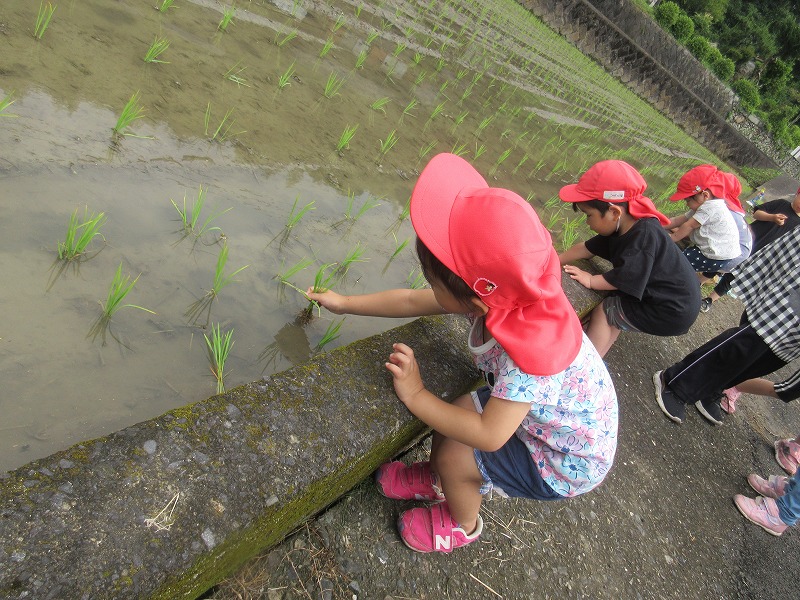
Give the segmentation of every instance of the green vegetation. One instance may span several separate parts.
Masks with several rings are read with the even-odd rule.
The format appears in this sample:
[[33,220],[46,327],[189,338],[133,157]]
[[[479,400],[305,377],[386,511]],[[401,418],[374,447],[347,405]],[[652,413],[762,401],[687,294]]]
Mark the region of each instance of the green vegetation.
[[89,245],[94,238],[98,236],[104,239],[100,231],[100,229],[106,220],[104,212],[89,215],[87,207],[84,214],[84,219],[82,223],[78,223],[78,208],[72,214],[68,226],[65,241],[58,243],[58,259],[70,261],[85,255]]
[[139,91],[137,91],[130,98],[123,109],[113,129],[114,134],[118,136],[128,136],[139,137],[129,133],[126,131],[135,120],[142,118],[143,108],[138,104],[139,98]]
[[152,310],[133,304],[121,304],[139,279],[140,275],[131,281],[130,275],[122,276],[122,264],[121,262],[116,271],[108,292],[107,298],[105,303],[100,302],[103,309],[103,317],[110,319],[120,308],[130,307],[145,311],[152,314],[156,314]]
[[54,12],[58,5],[53,5],[48,1],[46,5],[40,2],[40,6],[38,11],[33,34],[35,39],[40,40],[49,26],[51,20]]
[[8,107],[16,101],[13,98],[14,91],[13,90],[6,95],[0,102],[0,117],[5,117],[10,118],[19,116],[14,114],[5,112]]
[[359,125],[357,124],[353,126],[347,125],[341,135],[337,144],[337,151],[341,153],[345,149],[349,149],[350,142],[354,136],[357,129]]
[[319,342],[317,343],[316,350],[320,351],[327,345],[339,337],[339,331],[346,318],[342,318],[341,320],[332,322],[328,327]]
[[145,55],[144,62],[149,63],[161,63],[168,64],[167,62],[159,59],[159,58],[169,47],[170,43],[167,39],[156,36]]
[[207,345],[208,355],[211,371],[217,382],[217,394],[224,393],[225,364],[229,355],[234,342],[232,341],[233,329],[229,330],[223,335],[220,330],[222,328],[217,323],[216,329],[212,323],[211,330],[211,337],[203,334]]
[[171,198],[170,201],[178,212],[184,233],[198,238],[209,232],[216,231],[221,231],[219,227],[210,225],[214,220],[221,215],[232,209],[230,208],[226,209],[218,213],[211,213],[200,225],[200,217],[205,199],[206,191],[201,184],[196,198],[192,206],[191,211],[187,208],[187,200],[184,194],[183,207],[179,207]]
[[222,31],[226,31],[228,26],[231,24],[236,10],[235,6],[231,5],[233,6],[223,8],[223,16],[221,20],[218,25],[218,30]]
[[286,230],[290,230],[297,225],[306,213],[315,209],[314,205],[316,201],[311,201],[301,208],[299,211],[295,212],[299,198],[299,196],[296,196],[292,209],[286,223],[285,228]]

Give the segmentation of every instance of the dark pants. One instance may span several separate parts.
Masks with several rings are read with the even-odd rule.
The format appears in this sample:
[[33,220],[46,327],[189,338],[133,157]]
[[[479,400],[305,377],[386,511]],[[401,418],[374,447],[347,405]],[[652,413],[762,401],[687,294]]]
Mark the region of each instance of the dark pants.
[[664,380],[667,386],[681,402],[691,404],[703,400],[718,401],[722,395],[722,391],[746,380],[771,373],[784,366],[786,362],[775,355],[769,347],[751,327],[743,314],[741,326],[728,329],[689,354],[682,360],[664,371]]
[[722,297],[728,294],[732,286],[732,284],[735,278],[732,273],[724,273],[718,282],[714,289],[714,291],[721,297]]

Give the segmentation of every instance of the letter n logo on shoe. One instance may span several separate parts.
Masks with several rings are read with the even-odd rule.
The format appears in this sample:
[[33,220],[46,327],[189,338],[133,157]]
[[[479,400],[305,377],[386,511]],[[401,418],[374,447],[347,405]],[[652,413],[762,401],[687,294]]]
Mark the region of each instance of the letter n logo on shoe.
[[443,536],[436,534],[435,537],[435,550],[440,551],[444,550],[447,551],[451,550],[452,542],[452,537],[449,535]]

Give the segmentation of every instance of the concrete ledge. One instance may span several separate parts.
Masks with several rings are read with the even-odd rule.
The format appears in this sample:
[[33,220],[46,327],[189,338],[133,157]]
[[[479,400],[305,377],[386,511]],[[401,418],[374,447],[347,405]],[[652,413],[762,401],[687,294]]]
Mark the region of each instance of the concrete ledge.
[[[182,408],[102,438],[82,443],[0,476],[0,598],[87,598],[195,598],[261,550],[273,545],[370,474],[382,462],[414,443],[427,429],[396,400],[390,376],[383,366],[393,341],[404,341],[415,349],[428,389],[443,397],[452,399],[475,386],[479,378],[465,345],[466,320],[445,316],[423,319],[322,355],[308,364]],[[147,523],[165,509],[159,520],[170,528],[161,530]]]

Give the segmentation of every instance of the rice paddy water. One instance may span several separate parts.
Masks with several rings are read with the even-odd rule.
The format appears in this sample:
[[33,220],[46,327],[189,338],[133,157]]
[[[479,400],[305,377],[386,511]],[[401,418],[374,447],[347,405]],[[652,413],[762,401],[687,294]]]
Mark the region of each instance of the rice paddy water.
[[[516,190],[539,210],[557,245],[586,235],[586,230],[556,198],[557,189],[599,159],[622,158],[638,166],[648,180],[652,197],[663,202],[680,174],[697,161],[719,161],[511,0],[451,1],[252,0],[226,4],[211,0],[61,1],[41,4],[25,0],[6,0],[0,4],[0,117],[0,142],[0,260],[5,282],[0,293],[4,316],[0,337],[0,470],[13,468],[84,439],[96,437],[216,393],[217,381],[209,367],[207,340],[210,326],[232,333],[224,374],[227,388],[288,368],[328,349],[400,324],[388,319],[338,319],[312,309],[302,292],[323,274],[341,291],[353,293],[422,285],[414,254],[407,202],[418,171],[436,152],[453,151],[472,161],[492,184]],[[68,262],[58,257],[71,216],[103,213],[102,235],[93,236],[84,253]],[[121,272],[138,278],[123,302],[155,311],[121,310],[108,323],[107,335],[90,335],[120,264]],[[228,262],[224,287],[205,305],[223,251]]]

